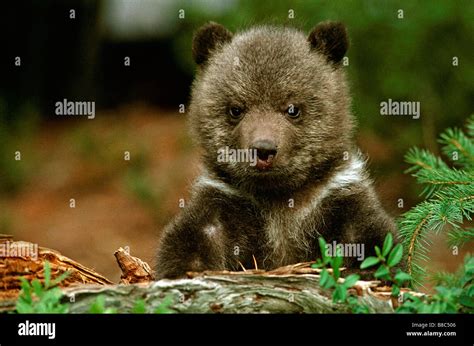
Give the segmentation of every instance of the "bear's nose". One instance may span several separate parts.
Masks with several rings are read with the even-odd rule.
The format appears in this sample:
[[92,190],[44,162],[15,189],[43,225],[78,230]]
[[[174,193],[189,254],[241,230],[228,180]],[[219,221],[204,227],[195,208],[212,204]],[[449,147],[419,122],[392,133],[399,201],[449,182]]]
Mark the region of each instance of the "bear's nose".
[[251,149],[252,149],[256,150],[258,159],[262,160],[263,161],[270,161],[273,159],[277,152],[277,148],[276,144],[272,141],[268,140],[258,140],[252,144]]

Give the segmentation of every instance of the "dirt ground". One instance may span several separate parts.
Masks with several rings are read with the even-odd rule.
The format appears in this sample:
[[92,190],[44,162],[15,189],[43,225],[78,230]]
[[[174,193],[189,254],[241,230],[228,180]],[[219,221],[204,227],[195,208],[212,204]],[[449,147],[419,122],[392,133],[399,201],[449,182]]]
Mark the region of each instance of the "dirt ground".
[[[89,267],[93,268],[113,281],[119,281],[120,272],[113,255],[114,250],[128,245],[132,254],[152,264],[161,229],[179,210],[179,198],[188,198],[188,188],[199,172],[199,154],[188,135],[183,115],[140,105],[134,105],[98,114],[94,120],[83,119],[58,123],[50,122],[42,125],[30,147],[25,149],[22,160],[33,160],[32,170],[20,191],[12,196],[0,196],[2,227],[0,233],[14,234],[15,239],[27,241],[58,250],[63,254]],[[396,217],[400,212],[395,205],[401,191],[408,189],[414,180],[400,171],[387,174],[375,174],[376,187],[386,208]],[[371,168],[377,173],[386,161],[393,159],[393,154],[379,137],[362,133],[358,138],[363,151],[369,155]],[[462,259],[466,249],[454,257],[441,238],[436,238],[431,252],[432,260],[426,266],[435,270],[455,270]],[[403,212],[415,202],[408,198]],[[127,151],[131,154],[129,161],[124,159]]]

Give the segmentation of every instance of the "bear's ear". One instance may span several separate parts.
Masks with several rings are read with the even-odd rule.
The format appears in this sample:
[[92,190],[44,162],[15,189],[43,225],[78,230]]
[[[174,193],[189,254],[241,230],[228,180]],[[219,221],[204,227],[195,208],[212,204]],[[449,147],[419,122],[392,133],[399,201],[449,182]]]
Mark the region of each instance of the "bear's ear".
[[231,41],[232,37],[232,33],[223,26],[217,23],[209,22],[198,29],[195,33],[193,38],[192,49],[193,57],[195,62],[199,65],[204,64],[208,59],[213,50],[219,45]]
[[326,56],[329,62],[339,63],[344,56],[349,46],[349,41],[347,31],[345,25],[339,22],[326,21],[318,24],[310,33],[308,39],[312,48]]

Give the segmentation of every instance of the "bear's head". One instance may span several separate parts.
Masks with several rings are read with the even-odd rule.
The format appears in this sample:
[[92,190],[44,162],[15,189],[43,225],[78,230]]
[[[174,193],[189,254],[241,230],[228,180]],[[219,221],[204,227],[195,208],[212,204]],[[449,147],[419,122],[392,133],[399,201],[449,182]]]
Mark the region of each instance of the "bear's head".
[[[353,122],[350,110],[350,102],[342,64],[342,60],[348,48],[348,38],[344,24],[333,22],[319,23],[308,36],[296,29],[261,26],[234,35],[221,25],[214,23],[206,24],[196,32],[193,41],[193,55],[198,68],[192,91],[190,106],[190,122],[192,134],[204,150],[204,160],[206,168],[240,189],[256,192],[275,191],[291,191],[299,188],[309,181],[326,177],[329,170],[342,160],[345,151],[350,151]],[[245,162],[217,159],[226,149],[247,150],[249,160]]]

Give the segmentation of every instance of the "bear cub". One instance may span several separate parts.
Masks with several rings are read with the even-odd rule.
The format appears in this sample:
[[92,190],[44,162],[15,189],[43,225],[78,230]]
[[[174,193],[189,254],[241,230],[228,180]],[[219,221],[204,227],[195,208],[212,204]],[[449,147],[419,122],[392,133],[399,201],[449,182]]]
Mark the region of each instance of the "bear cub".
[[[322,22],[307,35],[297,29],[267,26],[259,26],[234,35],[220,24],[208,23],[195,32],[192,47],[193,57],[198,67],[192,90],[189,111],[189,121],[192,135],[203,149],[203,172],[193,185],[192,196],[184,209],[164,230],[160,242],[155,270],[157,279],[184,277],[187,271],[220,270],[239,270],[242,266],[254,269],[254,257],[259,269],[270,269],[299,262],[316,260],[320,255],[318,237],[323,236],[328,244],[350,245],[354,249],[363,249],[362,257],[344,253],[344,266],[358,268],[363,258],[371,255],[375,245],[381,245],[387,232],[395,232],[395,224],[382,208],[364,166],[365,162],[353,141],[354,120],[350,110],[351,103],[342,60],[348,48],[349,42],[345,26],[336,22]],[[222,152],[231,153],[222,159]]]

